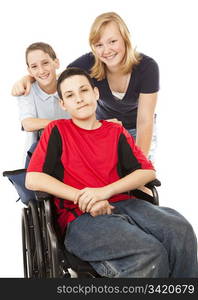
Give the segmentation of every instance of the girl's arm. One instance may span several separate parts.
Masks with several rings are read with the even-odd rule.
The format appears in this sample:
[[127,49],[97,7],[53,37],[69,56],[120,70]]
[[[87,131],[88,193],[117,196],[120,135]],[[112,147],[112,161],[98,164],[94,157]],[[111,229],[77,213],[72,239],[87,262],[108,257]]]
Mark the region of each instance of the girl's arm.
[[146,156],[148,156],[151,144],[153,132],[154,114],[157,101],[157,93],[153,93],[149,94],[140,94],[138,104],[137,122],[136,131],[136,142],[137,146],[139,146],[145,155]]

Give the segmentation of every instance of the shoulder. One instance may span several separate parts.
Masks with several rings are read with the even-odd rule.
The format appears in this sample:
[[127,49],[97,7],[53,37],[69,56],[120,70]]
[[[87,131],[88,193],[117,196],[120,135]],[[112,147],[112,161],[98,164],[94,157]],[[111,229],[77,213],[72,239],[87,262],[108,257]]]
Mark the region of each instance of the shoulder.
[[104,119],[103,124],[106,126],[109,138],[111,136],[113,136],[114,142],[117,138],[117,143],[120,145],[127,142],[131,147],[134,147],[135,143],[135,141],[133,138],[125,128],[121,125],[117,123],[106,121]]
[[109,131],[111,130],[118,133],[119,134],[123,132],[123,130],[125,130],[123,126],[117,123],[109,121],[103,120],[102,119],[103,126]]
[[71,121],[70,119],[57,119],[59,120],[54,120],[49,123],[46,128],[48,127],[51,128],[55,127],[60,128],[64,127],[69,126],[69,125]]
[[67,67],[78,67],[83,69],[87,71],[91,71],[90,70],[93,65],[95,60],[94,57],[94,56],[92,52],[90,52],[88,53],[83,55],[68,65]]
[[145,71],[150,69],[154,69],[158,70],[158,65],[157,63],[153,58],[142,53],[141,54],[140,53],[141,57],[140,63],[135,67],[141,72],[145,72]]
[[70,120],[66,119],[61,119],[57,120],[54,120],[52,121],[47,125],[43,131],[42,136],[47,137],[56,138],[54,139],[58,140],[56,139],[61,140],[61,138],[65,133],[66,135],[66,130],[65,130],[69,124]]
[[136,69],[135,73],[139,81],[139,93],[154,93],[158,91],[159,89],[159,75],[160,77],[158,65],[156,61],[152,58],[144,54],[141,54],[142,58],[139,64]]

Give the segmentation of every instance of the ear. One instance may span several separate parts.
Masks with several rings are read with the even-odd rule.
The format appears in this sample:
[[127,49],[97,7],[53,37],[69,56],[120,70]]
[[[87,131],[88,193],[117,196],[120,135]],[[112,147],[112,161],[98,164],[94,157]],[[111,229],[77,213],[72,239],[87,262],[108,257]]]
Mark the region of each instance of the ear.
[[58,69],[60,67],[60,63],[58,58],[57,57],[54,61],[56,69]]
[[94,91],[96,98],[97,102],[99,99],[99,89],[96,87],[94,87]]
[[66,106],[65,108],[64,101],[61,99],[59,99],[59,104],[61,108],[65,111],[67,111]]

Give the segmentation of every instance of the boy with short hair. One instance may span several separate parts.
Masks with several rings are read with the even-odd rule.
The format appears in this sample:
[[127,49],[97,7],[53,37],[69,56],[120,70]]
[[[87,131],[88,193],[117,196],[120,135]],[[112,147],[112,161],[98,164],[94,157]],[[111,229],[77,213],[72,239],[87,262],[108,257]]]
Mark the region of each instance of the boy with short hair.
[[127,191],[135,189],[155,179],[155,172],[152,165],[135,144],[133,139],[121,125],[105,121],[97,121],[95,112],[99,94],[90,77],[85,71],[77,68],[69,68],[60,75],[57,85],[57,89],[63,109],[71,114],[72,120],[59,120],[51,122],[45,129],[28,167],[26,179],[26,188],[33,190],[38,190],[53,194],[60,228],[65,239],[65,244],[68,250],[83,260],[88,261],[101,276],[108,277],[197,277],[197,247],[196,238],[190,224],[175,210],[155,206],[145,201],[128,195]]
[[28,71],[31,76],[35,79],[35,82],[32,84],[30,94],[26,96],[22,96],[18,97],[18,103],[20,119],[23,129],[29,133],[28,135],[30,140],[27,146],[29,148],[33,143],[37,142],[38,138],[38,131],[44,129],[52,120],[64,118],[69,118],[69,115],[63,112],[59,105],[59,101],[56,89],[57,82],[56,75],[56,71],[59,67],[59,61],[54,50],[49,44],[41,42],[37,42],[28,46],[25,53],[25,57]]

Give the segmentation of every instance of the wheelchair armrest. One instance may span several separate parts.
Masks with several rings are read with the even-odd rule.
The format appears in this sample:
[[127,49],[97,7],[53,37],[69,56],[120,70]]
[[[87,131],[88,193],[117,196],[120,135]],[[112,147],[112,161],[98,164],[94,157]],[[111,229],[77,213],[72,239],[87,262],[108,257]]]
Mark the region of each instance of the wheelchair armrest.
[[45,192],[37,191],[35,191],[36,200],[38,201],[42,201],[50,199],[52,199],[53,196],[52,195]]
[[145,185],[146,187],[152,189],[150,188],[157,187],[161,186],[161,182],[157,179],[154,180],[150,182]]

